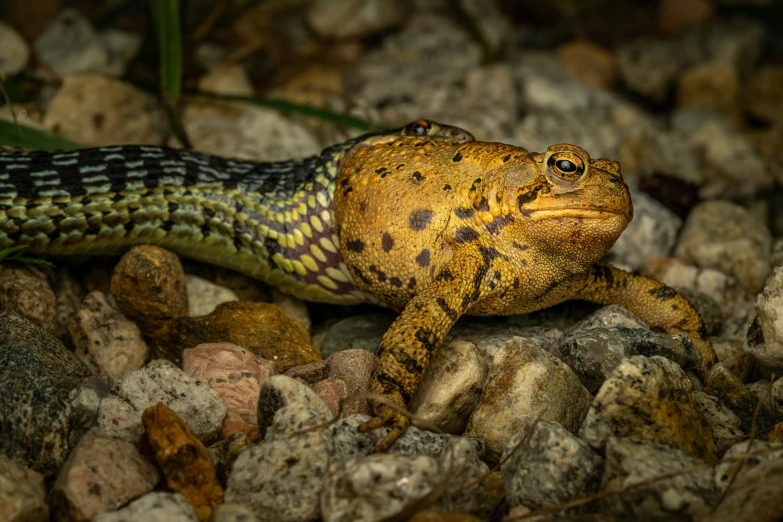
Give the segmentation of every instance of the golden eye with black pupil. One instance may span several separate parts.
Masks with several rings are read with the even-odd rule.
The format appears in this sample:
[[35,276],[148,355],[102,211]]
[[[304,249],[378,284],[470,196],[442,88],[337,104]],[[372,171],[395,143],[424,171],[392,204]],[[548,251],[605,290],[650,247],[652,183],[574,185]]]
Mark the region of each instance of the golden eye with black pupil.
[[417,120],[408,124],[405,129],[405,134],[408,136],[426,136],[431,129],[431,125],[428,121],[424,120]]
[[547,166],[550,173],[556,177],[565,181],[573,181],[577,180],[583,175],[585,168],[583,160],[577,155],[570,152],[563,151],[552,154],[547,161]]

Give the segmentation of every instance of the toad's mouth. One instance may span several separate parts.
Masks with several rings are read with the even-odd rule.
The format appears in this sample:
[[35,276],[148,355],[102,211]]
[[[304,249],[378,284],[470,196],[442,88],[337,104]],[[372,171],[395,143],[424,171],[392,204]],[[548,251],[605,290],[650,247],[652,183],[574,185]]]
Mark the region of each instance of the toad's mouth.
[[627,213],[602,209],[568,208],[554,208],[556,209],[535,210],[529,211],[529,217],[534,220],[539,220],[561,218],[596,219],[605,219],[615,217],[624,217],[628,219]]

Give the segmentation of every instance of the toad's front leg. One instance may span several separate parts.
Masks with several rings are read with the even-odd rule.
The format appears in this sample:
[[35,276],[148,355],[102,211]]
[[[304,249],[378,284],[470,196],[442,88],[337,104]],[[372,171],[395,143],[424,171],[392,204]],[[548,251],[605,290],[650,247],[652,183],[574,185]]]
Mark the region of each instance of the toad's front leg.
[[[485,281],[492,259],[478,244],[458,250],[450,262],[437,274],[432,282],[409,302],[384,336],[379,346],[370,385],[370,392],[384,396],[402,408],[406,406],[416,389],[434,349],[439,345],[458,318],[468,310],[471,305],[486,295],[488,288]],[[410,423],[408,416],[380,403],[374,403],[373,410],[375,417],[357,428],[362,433],[391,423],[392,430],[374,449],[374,453],[385,452],[404,433]]]
[[717,359],[701,317],[688,301],[673,289],[654,279],[624,271],[604,263],[595,263],[584,276],[584,284],[575,286],[575,293],[570,299],[584,299],[603,304],[618,304],[628,309],[652,328],[658,328],[669,334],[685,334],[691,339],[701,356],[701,363],[696,372],[704,381]]

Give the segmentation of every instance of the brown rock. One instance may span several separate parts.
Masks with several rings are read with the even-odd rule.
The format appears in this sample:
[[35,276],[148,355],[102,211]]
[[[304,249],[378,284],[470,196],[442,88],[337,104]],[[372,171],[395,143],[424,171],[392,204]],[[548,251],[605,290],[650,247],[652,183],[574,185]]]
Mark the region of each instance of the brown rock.
[[783,458],[765,460],[752,467],[747,466],[739,473],[720,504],[712,511],[697,519],[700,522],[764,521],[779,521],[783,516],[783,503],[781,499],[783,492]]
[[226,484],[234,463],[239,454],[248,447],[254,445],[245,432],[235,432],[224,439],[209,446],[208,450],[212,458],[216,465],[217,475],[222,484]]
[[127,317],[136,323],[145,335],[151,336],[166,322],[172,319],[188,315],[188,298],[184,272],[178,257],[174,253],[155,246],[144,245],[135,247],[124,255],[114,271],[111,284],[111,290],[120,309]]
[[84,435],[71,453],[56,479],[52,493],[52,502],[59,519],[77,522],[82,521],[87,522],[100,513],[115,510],[130,501],[152,491],[160,479],[160,474],[156,466],[146,460],[132,444],[109,436],[97,428],[93,428]]
[[275,373],[275,363],[264,359],[238,346],[228,343],[207,343],[183,351],[183,370],[198,381],[205,382],[223,397],[227,406],[227,413],[217,439],[222,439],[236,432],[244,432],[252,442],[258,438],[257,405],[261,386],[266,379]]
[[223,488],[217,480],[215,464],[205,446],[187,427],[182,419],[162,402],[146,409],[142,418],[150,444],[155,454],[155,458],[162,470],[170,489],[183,495],[191,505],[200,521],[208,520],[214,508],[223,502],[224,496]]
[[616,56],[610,51],[598,45],[585,41],[573,41],[562,46],[558,49],[558,53],[568,73],[577,81],[598,89],[610,89],[616,81],[618,72]]
[[746,111],[754,117],[762,121],[783,124],[783,67],[775,66],[764,66],[751,73],[746,82],[744,94],[744,106]]
[[275,362],[278,370],[282,372],[293,366],[314,362],[321,359],[320,353],[311,346],[307,332],[303,326],[284,315],[276,306],[266,303],[256,303],[244,301],[235,301],[218,305],[213,313],[199,317],[181,317],[168,322],[153,338],[158,356],[180,364],[183,350],[200,344],[226,342],[240,346],[264,358]]
[[[746,433],[751,432],[754,414],[759,400],[742,382],[739,378],[726,368],[722,363],[718,363],[711,370],[706,383],[706,392],[715,396],[740,419],[742,430]],[[775,418],[766,406],[759,407],[759,413],[756,419],[756,427],[760,430],[775,426]]]
[[125,82],[95,74],[79,74],[65,77],[61,87],[49,103],[44,122],[46,128],[58,134],[92,146],[110,145],[118,143],[131,144],[163,144],[168,133],[168,122],[165,112],[152,96]]
[[783,443],[783,422],[778,422],[774,427],[768,436],[768,441],[771,443]]
[[662,0],[658,7],[658,26],[661,31],[667,33],[671,33],[687,27],[699,24],[708,20],[713,17],[713,7],[709,0]]
[[[348,349],[336,353],[325,360],[292,368],[286,372],[286,376],[298,379],[307,384],[329,405],[333,412],[337,413],[334,404],[347,398],[368,391],[369,382],[374,363],[374,355],[366,350],[362,349]],[[344,403],[340,419],[356,414],[370,414],[366,400],[351,400]],[[341,388],[344,383],[345,389]]]
[[76,349],[76,353],[91,369],[95,375],[108,375],[114,378],[120,378],[126,373],[141,368],[147,359],[148,349],[137,325],[130,321],[112,307],[104,294],[99,291],[94,291],[87,295],[76,313],[70,318],[69,329]]
[[49,512],[49,507],[46,501],[46,488],[43,475],[31,469],[23,467],[17,462],[0,453],[0,519],[4,522],[46,522],[50,521]]
[[678,82],[678,105],[682,108],[690,108],[711,109],[731,117],[738,117],[740,108],[740,81],[738,69],[731,64],[714,62],[698,65],[683,72]]
[[711,431],[702,416],[695,399],[692,383],[676,363],[659,356],[648,357],[632,356],[619,364],[601,386],[579,431],[579,437],[588,443],[593,449],[600,451],[611,437],[631,438],[666,445],[702,459],[710,461],[715,459],[715,448]]
[[55,294],[48,280],[45,270],[36,266],[12,264],[1,264],[0,269],[0,311],[11,312],[18,314],[57,337],[62,337],[65,327],[58,322],[57,306]]

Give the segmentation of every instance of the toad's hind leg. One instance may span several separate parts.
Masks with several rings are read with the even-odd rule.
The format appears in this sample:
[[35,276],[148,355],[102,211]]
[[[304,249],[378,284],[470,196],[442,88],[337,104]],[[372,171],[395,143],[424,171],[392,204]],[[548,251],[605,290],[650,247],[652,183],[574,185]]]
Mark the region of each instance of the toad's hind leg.
[[[484,282],[490,263],[474,246],[460,249],[426,288],[411,300],[383,337],[378,350],[370,385],[370,392],[384,396],[402,408],[406,406],[413,394],[426,368],[433,350],[439,345],[458,318],[468,310],[471,305],[484,295],[486,286]],[[365,432],[391,423],[392,430],[377,446],[373,452],[384,452],[404,433],[410,423],[408,417],[384,404],[373,403],[374,418],[359,426],[359,432]]]
[[595,263],[585,275],[584,286],[578,288],[571,299],[584,299],[604,304],[618,304],[628,309],[652,328],[660,328],[668,334],[686,334],[700,353],[702,360],[697,372],[702,379],[706,379],[707,375],[717,359],[701,317],[688,301],[673,289],[656,280],[643,276],[630,273],[604,263]]

